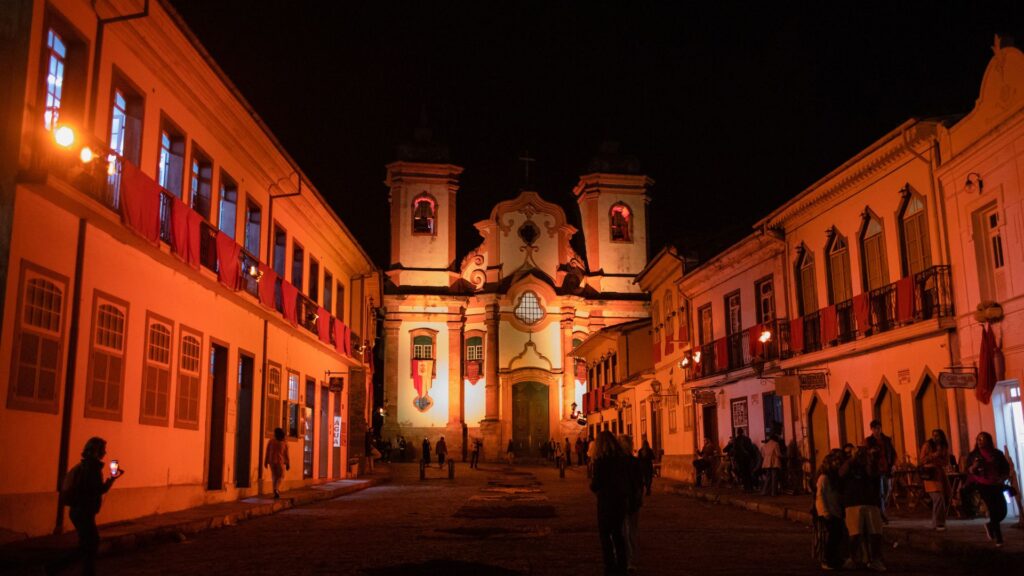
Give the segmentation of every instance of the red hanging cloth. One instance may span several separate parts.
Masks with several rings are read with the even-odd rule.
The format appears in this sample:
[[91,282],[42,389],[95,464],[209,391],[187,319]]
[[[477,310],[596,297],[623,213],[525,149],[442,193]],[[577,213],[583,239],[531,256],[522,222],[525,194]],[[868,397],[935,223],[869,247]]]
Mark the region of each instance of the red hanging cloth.
[[870,302],[868,293],[861,293],[853,298],[853,305],[858,331],[863,334],[869,329],[870,323]]
[[324,307],[320,306],[317,311],[317,319],[316,323],[318,336],[321,341],[329,345],[330,343],[330,323],[331,317],[328,311]]
[[994,355],[995,349],[995,342],[993,332],[984,324],[981,340],[981,346],[979,356],[977,386],[975,390],[976,398],[984,404],[989,404],[996,380],[996,372]]
[[344,342],[344,354],[351,357],[352,356],[351,335],[351,328],[346,323],[344,326],[344,336],[343,334]]
[[160,189],[157,183],[139,170],[135,165],[127,161],[122,161],[121,188],[121,210],[123,223],[141,236],[155,245],[159,245],[160,225],[159,219]]
[[344,324],[339,318],[332,318],[332,329],[334,334],[336,351],[340,354],[344,354]]
[[258,288],[259,301],[266,307],[270,309],[275,309],[276,284],[278,275],[271,267],[264,263],[260,262],[259,269],[262,274]]
[[655,341],[652,347],[653,356],[653,360],[654,364],[658,364],[661,360],[662,355],[662,351],[661,342]]
[[723,371],[728,369],[729,362],[728,355],[728,343],[726,338],[722,338],[715,341],[714,345],[715,355],[715,363],[719,371]]
[[174,198],[172,202],[171,211],[171,247],[174,254],[182,260],[188,262],[189,240],[188,213],[190,210],[180,199]]
[[900,279],[896,284],[896,295],[897,319],[899,323],[905,323],[913,320],[913,305],[914,301],[913,284],[912,278],[908,276]]
[[790,350],[793,352],[802,352],[804,348],[804,332],[803,319],[801,316],[790,321]]
[[290,283],[286,281],[282,281],[282,292],[283,314],[286,319],[294,325],[297,325],[297,298],[298,290]]
[[822,335],[822,342],[825,346],[836,340],[838,336],[837,318],[835,305],[831,305],[821,311],[820,319]]
[[240,290],[240,261],[241,247],[231,238],[221,231],[217,235],[216,243],[218,260],[218,280],[225,286],[233,290]]
[[754,325],[748,329],[748,349],[751,356],[763,356],[762,351],[763,346],[760,341],[760,335],[762,331],[762,325]]
[[665,332],[665,356],[672,354],[674,350],[674,345],[671,339],[674,335],[670,333],[667,329]]

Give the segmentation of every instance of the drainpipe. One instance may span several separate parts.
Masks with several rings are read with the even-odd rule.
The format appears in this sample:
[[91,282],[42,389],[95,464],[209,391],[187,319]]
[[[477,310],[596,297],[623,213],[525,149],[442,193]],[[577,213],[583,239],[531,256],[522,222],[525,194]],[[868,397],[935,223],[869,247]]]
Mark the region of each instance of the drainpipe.
[[89,133],[94,126],[96,117],[97,99],[99,85],[100,63],[102,55],[104,34],[106,25],[143,18],[149,16],[149,0],[144,0],[143,10],[137,13],[118,16],[110,18],[101,18],[96,8],[97,0],[91,0],[92,8],[97,17],[97,23],[94,44],[92,75],[88,111],[86,118],[86,129]]
[[[83,268],[85,255],[86,223],[85,218],[80,218],[78,230],[70,325],[69,332],[68,356],[65,376],[57,468],[56,489],[59,493],[62,486],[68,465],[70,445],[70,438],[78,349],[78,339],[81,309]],[[63,504],[58,496],[54,534],[62,533],[64,516],[63,511]]]

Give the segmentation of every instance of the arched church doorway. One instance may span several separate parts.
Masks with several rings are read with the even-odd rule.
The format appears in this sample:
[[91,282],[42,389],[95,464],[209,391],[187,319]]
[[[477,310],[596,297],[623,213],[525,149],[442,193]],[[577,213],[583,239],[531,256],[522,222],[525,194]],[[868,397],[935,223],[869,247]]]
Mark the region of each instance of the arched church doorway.
[[810,424],[808,430],[810,454],[810,458],[814,465],[815,471],[819,468],[830,447],[827,412],[826,406],[817,397],[813,397],[808,412],[808,420]]
[[549,389],[547,385],[536,382],[521,382],[513,385],[512,389],[513,419],[513,443],[518,456],[535,456],[540,454],[540,448],[542,443],[550,440],[549,417]]

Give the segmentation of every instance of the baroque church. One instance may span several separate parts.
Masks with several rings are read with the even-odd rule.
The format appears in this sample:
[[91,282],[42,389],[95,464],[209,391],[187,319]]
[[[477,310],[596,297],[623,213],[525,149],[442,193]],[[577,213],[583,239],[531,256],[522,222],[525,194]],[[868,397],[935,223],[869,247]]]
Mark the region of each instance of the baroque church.
[[[578,423],[588,369],[572,355],[574,347],[602,328],[649,316],[646,297],[633,279],[647,265],[647,207],[652,180],[640,172],[638,162],[607,145],[591,162],[573,190],[583,231],[568,223],[564,210],[530,189],[495,205],[486,220],[473,223],[480,236],[479,245],[464,256],[456,253],[457,199],[462,168],[450,163],[447,149],[420,133],[415,144],[399,146],[398,160],[386,166],[390,208],[390,257],[384,280],[384,410],[383,439],[401,435],[417,447],[425,436],[433,445],[443,435],[452,456],[461,457],[476,438],[483,441],[483,459],[503,458],[510,440],[518,456],[537,456],[541,444],[551,438],[572,441],[585,429]],[[586,245],[583,257],[573,249],[573,236],[581,232]]]

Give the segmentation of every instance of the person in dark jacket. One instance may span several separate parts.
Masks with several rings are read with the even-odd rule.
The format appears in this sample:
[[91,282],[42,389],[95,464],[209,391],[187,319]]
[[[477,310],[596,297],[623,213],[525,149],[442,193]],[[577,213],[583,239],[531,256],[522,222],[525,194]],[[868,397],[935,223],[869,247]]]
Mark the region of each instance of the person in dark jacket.
[[852,561],[856,564],[866,565],[870,569],[883,572],[885,568],[882,557],[882,520],[879,505],[881,484],[879,480],[880,473],[877,465],[879,458],[875,452],[879,448],[869,448],[865,446],[858,449],[854,456],[841,465],[839,473],[842,483],[842,500],[847,531],[849,535]]
[[421,448],[421,455],[423,464],[429,466],[431,462],[431,446],[428,438],[424,437]]
[[865,439],[865,446],[872,451],[875,462],[875,468],[878,472],[880,483],[879,506],[883,522],[887,523],[886,504],[892,487],[892,472],[897,462],[897,454],[892,439],[883,433],[881,423],[878,419],[870,421],[871,435]]
[[590,488],[597,496],[597,515],[599,534],[606,574],[625,574],[629,563],[628,550],[624,528],[632,490],[629,459],[612,433],[608,431],[601,431],[597,437],[593,471]]
[[47,566],[47,572],[55,574],[76,561],[81,561],[81,574],[86,575],[95,574],[95,562],[100,542],[99,534],[96,522],[96,517],[101,507],[103,495],[108,492],[116,480],[123,476],[125,469],[119,468],[117,475],[104,480],[103,473],[105,466],[103,460],[106,454],[106,441],[99,437],[92,437],[86,443],[81,454],[81,462],[68,471],[61,494],[62,504],[70,507],[69,515],[78,535],[78,548],[71,554],[65,556],[53,564]]
[[996,448],[991,435],[983,431],[977,435],[974,449],[969,453],[966,463],[966,470],[968,475],[966,492],[977,491],[986,505],[989,515],[989,522],[985,524],[987,536],[998,547],[1003,546],[1003,541],[1000,523],[1006,517],[1007,509],[1004,493],[1006,480],[1010,472],[1009,463],[1002,451]]
[[643,487],[646,495],[650,496],[654,473],[654,466],[655,454],[646,438],[642,440],[642,445],[636,456],[639,462],[642,473]]
[[743,428],[737,428],[735,432],[735,437],[724,450],[732,458],[733,467],[738,478],[742,482],[744,492],[753,492],[753,469],[758,451],[748,437],[746,436]]
[[439,468],[443,468],[444,466],[448,451],[447,446],[445,440],[442,435],[437,442],[435,446],[435,450],[439,464]]
[[[645,475],[644,465],[639,456],[632,456],[633,441],[629,435],[622,435],[618,438],[629,465],[629,478],[630,490],[626,518],[624,528],[628,553],[627,569],[631,571],[635,569],[635,563],[637,555],[637,547],[639,512],[642,505],[646,480]],[[653,451],[650,452],[653,460]],[[647,445],[646,439],[643,445]]]

